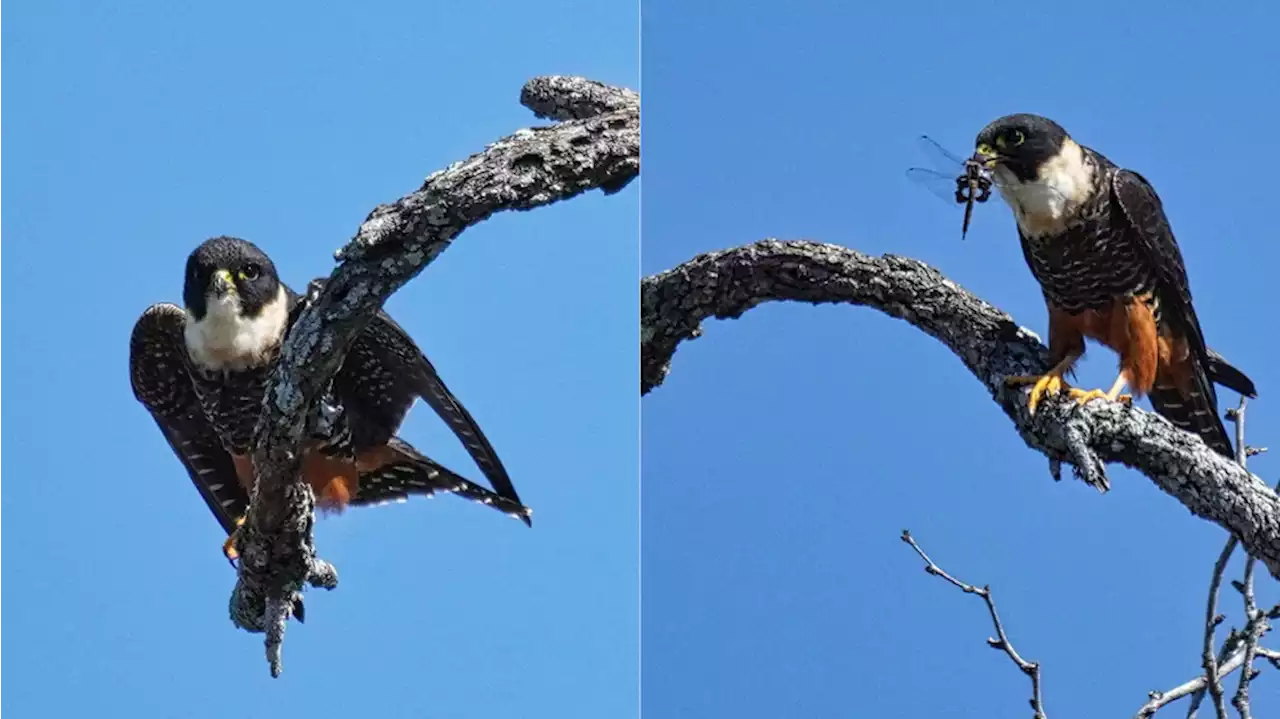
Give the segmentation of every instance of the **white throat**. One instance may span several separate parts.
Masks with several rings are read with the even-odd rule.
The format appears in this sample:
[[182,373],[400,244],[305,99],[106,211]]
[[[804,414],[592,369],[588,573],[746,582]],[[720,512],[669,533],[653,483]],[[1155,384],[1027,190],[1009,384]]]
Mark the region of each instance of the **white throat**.
[[210,370],[236,371],[258,366],[272,359],[286,329],[288,318],[287,296],[282,284],[276,297],[265,305],[257,317],[245,317],[241,315],[241,300],[235,292],[229,292],[220,298],[208,297],[204,319],[198,320],[187,310],[184,338],[190,356],[197,365]]
[[1087,160],[1083,148],[1068,137],[1059,153],[1043,164],[1034,180],[1024,183],[1008,168],[998,165],[994,172],[1000,193],[1013,212],[1023,234],[1031,238],[1062,232],[1075,212],[1093,194],[1095,166]]

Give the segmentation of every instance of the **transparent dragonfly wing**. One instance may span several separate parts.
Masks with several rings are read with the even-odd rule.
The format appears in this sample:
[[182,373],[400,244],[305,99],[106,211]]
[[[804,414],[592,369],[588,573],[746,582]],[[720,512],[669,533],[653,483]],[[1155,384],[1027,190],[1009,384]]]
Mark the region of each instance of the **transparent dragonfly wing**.
[[975,202],[984,202],[989,198],[992,181],[991,173],[975,163],[963,160],[948,151],[930,137],[923,135],[917,139],[917,145],[935,169],[919,167],[909,168],[906,174],[910,180],[928,189],[930,193],[951,204],[964,205],[961,233],[962,240],[967,234]]
[[956,176],[964,173],[965,160],[948,151],[940,144],[927,135],[920,135],[917,139],[917,145],[928,160],[938,171]]
[[948,204],[956,204],[957,175],[944,174],[930,169],[915,167],[906,170],[906,176],[914,183],[926,189],[932,194]]
[[962,201],[957,196],[957,179],[966,173],[965,161],[951,153],[927,135],[920,135],[915,142],[931,167],[911,167],[906,172],[908,179],[926,189],[933,195],[950,204],[955,204]]

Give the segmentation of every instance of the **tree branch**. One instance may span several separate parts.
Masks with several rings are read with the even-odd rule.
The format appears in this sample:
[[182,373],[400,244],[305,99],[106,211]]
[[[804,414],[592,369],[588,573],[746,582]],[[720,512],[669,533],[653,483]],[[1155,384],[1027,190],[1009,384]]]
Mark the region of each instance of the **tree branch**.
[[[1218,660],[1214,650],[1216,628],[1225,618],[1217,612],[1219,590],[1226,566],[1238,543],[1236,536],[1231,536],[1215,563],[1210,585],[1206,611],[1206,618],[1202,652],[1202,665],[1205,671],[1205,685],[1212,698],[1218,719],[1227,719],[1227,714],[1223,689],[1220,679]],[[1256,647],[1256,638],[1246,635],[1246,648],[1242,655],[1244,669],[1236,699],[1242,719],[1249,719],[1249,709],[1247,693],[1252,671],[1253,652]],[[1228,411],[1227,417],[1235,424],[1236,461],[1243,468],[1247,467],[1248,450],[1245,440],[1245,414],[1248,399],[1242,396],[1236,409]],[[1245,579],[1248,588],[1245,600],[1246,620],[1252,620],[1255,608],[1253,598],[1253,559],[1249,556],[1246,560]],[[1203,698],[1204,690],[1199,690],[1193,698],[1190,713],[1194,714]]]
[[[1246,632],[1243,665],[1236,693],[1232,700],[1232,704],[1240,714],[1241,719],[1251,719],[1251,708],[1249,700],[1249,686],[1255,672],[1253,665],[1258,647],[1258,641],[1264,632],[1269,631],[1269,626],[1262,626],[1255,632]],[[1242,595],[1245,621],[1249,624],[1266,621],[1257,608],[1254,590],[1254,573],[1256,560],[1252,555],[1246,556],[1242,582],[1237,586]],[[1247,460],[1250,455],[1250,449],[1245,441],[1245,418],[1247,406],[1247,398],[1241,397],[1239,407],[1228,417],[1235,423],[1236,433],[1237,462],[1243,467],[1247,467]],[[1276,491],[1280,491],[1279,484]]]
[[1043,402],[1033,418],[1028,414],[1026,390],[1004,386],[1007,376],[1043,373],[1047,368],[1047,350],[1033,333],[1017,325],[1011,317],[919,261],[894,255],[871,257],[845,247],[814,242],[766,240],[745,246],[701,255],[673,269],[641,280],[641,393],[645,394],[663,382],[679,342],[699,336],[701,322],[707,318],[734,319],[763,302],[782,300],[867,306],[908,322],[945,344],[985,386],[1027,444],[1055,462],[1071,462],[1080,478],[1101,490],[1108,486],[1105,463],[1118,462],[1138,470],[1196,515],[1220,525],[1239,539],[1249,553],[1263,562],[1273,576],[1280,578],[1280,496],[1245,469],[1207,447],[1199,437],[1177,429],[1158,415],[1112,402],[1096,401],[1080,406],[1066,399]]
[[[1166,692],[1152,692],[1147,703],[1143,705],[1135,715],[1135,719],[1148,719],[1156,714],[1158,710],[1171,703],[1194,693],[1203,691],[1207,684],[1207,678],[1202,675]],[[1243,652],[1237,652],[1220,665],[1220,675],[1226,676],[1240,668],[1243,664]]]
[[[1202,666],[1205,670],[1204,683],[1212,697],[1218,719],[1227,719],[1218,660],[1214,650],[1216,628],[1225,618],[1217,612],[1217,604],[1221,582],[1227,564],[1238,543],[1236,536],[1231,536],[1215,563],[1210,585],[1201,655]],[[1204,690],[1200,690],[1193,700],[1192,713],[1199,702]]]
[[[1217,661],[1219,677],[1227,676],[1244,666],[1246,642],[1253,642],[1255,646],[1254,653],[1258,656],[1266,657],[1280,668],[1280,653],[1257,645],[1257,640],[1269,630],[1269,625],[1266,620],[1269,614],[1259,613],[1254,621],[1247,623],[1243,630],[1231,632],[1224,642]],[[1189,709],[1189,716],[1194,716],[1198,705],[1194,698],[1203,696],[1208,686],[1208,676],[1201,675],[1165,692],[1151,692],[1148,700],[1135,715],[1135,719],[1148,719],[1156,714],[1158,710],[1182,698],[1193,695],[1193,702]],[[1276,616],[1280,616],[1280,604],[1270,611]]]
[[[1237,687],[1237,691],[1232,700],[1232,704],[1240,714],[1241,719],[1251,719],[1251,709],[1249,699],[1249,687],[1255,673],[1253,664],[1257,654],[1258,642],[1261,636],[1270,627],[1264,627],[1258,632],[1246,632],[1243,666]],[[1253,577],[1256,560],[1250,555],[1246,560],[1242,592],[1246,622],[1256,622],[1264,620],[1256,605]]]
[[[1222,577],[1239,541],[1231,536],[1213,564],[1213,573],[1208,584],[1208,603],[1204,612],[1204,640],[1201,651],[1201,664],[1204,669],[1204,686],[1213,698],[1213,707],[1218,719],[1226,719],[1226,704],[1216,655],[1212,653],[1216,630],[1224,617],[1217,612],[1217,593],[1222,585]],[[1244,410],[1248,405],[1248,398],[1241,397],[1240,406],[1228,412],[1229,420],[1235,422],[1235,460],[1242,467],[1248,467],[1248,449],[1244,442]],[[1257,645],[1256,641],[1249,640],[1243,656],[1245,670],[1240,675],[1240,686],[1244,694],[1236,693],[1236,700],[1243,696],[1243,709],[1236,705],[1243,719],[1247,719],[1248,713],[1249,674],[1253,669],[1253,647]],[[1245,564],[1244,577],[1248,585],[1248,595],[1245,601],[1245,613],[1248,619],[1253,619],[1253,560],[1249,558]],[[1198,690],[1188,713],[1194,715],[1204,697],[1204,690]]]
[[916,542],[908,530],[904,530],[901,537],[926,563],[925,570],[929,574],[938,576],[968,594],[976,594],[985,601],[998,638],[986,640],[992,648],[1004,651],[1014,664],[1029,677],[1032,684],[1032,697],[1029,703],[1035,714],[1035,719],[1046,719],[1041,691],[1040,667],[1038,662],[1030,662],[1022,658],[1009,640],[998,614],[989,586],[979,588],[957,580],[936,565]]
[[298,448],[314,405],[343,361],[350,344],[387,299],[443,252],[460,232],[500,211],[527,210],[570,198],[594,188],[616,193],[639,174],[639,98],[635,92],[573,77],[545,77],[532,80],[523,87],[520,101],[540,115],[565,119],[554,126],[520,130],[467,159],[429,176],[419,190],[373,210],[338,256],[341,263],[305,308],[283,345],[257,430],[253,461],[258,480],[240,541],[241,560],[231,603],[232,620],[245,630],[266,632],[267,653],[273,677],[280,673],[280,646],[291,602],[305,583],[333,588],[337,578],[332,566],[317,559],[311,534],[313,500],[310,489],[298,480]]

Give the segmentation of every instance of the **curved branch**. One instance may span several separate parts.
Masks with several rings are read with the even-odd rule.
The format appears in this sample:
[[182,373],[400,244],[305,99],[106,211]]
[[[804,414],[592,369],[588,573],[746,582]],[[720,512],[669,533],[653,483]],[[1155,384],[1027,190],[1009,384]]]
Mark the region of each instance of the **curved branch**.
[[1280,496],[1238,464],[1208,448],[1199,437],[1177,429],[1159,415],[1101,400],[1081,406],[1070,400],[1043,402],[1033,418],[1027,412],[1026,391],[1004,386],[1005,376],[1043,373],[1047,368],[1047,350],[1033,333],[1017,325],[1011,317],[919,261],[894,255],[872,257],[841,246],[814,242],[765,240],[751,245],[701,255],[673,269],[641,280],[641,393],[647,393],[663,382],[679,342],[699,337],[701,322],[708,318],[735,319],[756,305],[775,300],[850,304],[870,307],[908,322],[945,344],[988,390],[1028,445],[1046,455],[1052,463],[1071,462],[1080,478],[1101,489],[1108,487],[1104,464],[1118,462],[1138,470],[1197,515],[1218,524],[1237,537],[1249,553],[1264,563],[1272,575],[1280,579]]
[[527,210],[570,198],[592,189],[619,191],[638,175],[640,139],[638,94],[575,77],[534,78],[522,90],[522,102],[540,114],[574,118],[552,126],[520,130],[467,159],[429,176],[419,190],[373,210],[349,243],[336,254],[341,263],[301,314],[286,340],[267,394],[257,431],[253,461],[258,480],[241,538],[241,561],[231,607],[232,619],[245,630],[267,632],[267,652],[273,676],[280,672],[279,649],[291,601],[304,584],[336,587],[336,574],[331,566],[317,559],[311,535],[313,498],[309,489],[298,480],[298,448],[314,404],[343,361],[350,344],[387,299],[443,252],[460,232],[500,211]]

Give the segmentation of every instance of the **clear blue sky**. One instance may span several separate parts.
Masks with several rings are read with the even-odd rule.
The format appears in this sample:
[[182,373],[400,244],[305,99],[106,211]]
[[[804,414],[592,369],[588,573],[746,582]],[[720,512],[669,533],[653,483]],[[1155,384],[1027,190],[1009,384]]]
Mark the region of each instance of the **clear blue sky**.
[[[1050,716],[1130,716],[1153,689],[1166,689],[1196,674],[1207,580],[1226,532],[1191,515],[1139,474],[1116,468],[1107,497],[1073,480],[1052,483],[1043,456],[1025,447],[987,393],[941,345],[908,325],[863,308],[774,305],[753,309],[740,320],[707,324],[705,336],[680,348],[667,383],[643,400],[643,707],[650,717],[1028,717],[1028,681],[984,642],[991,630],[980,601],[927,576],[898,533],[907,526],[944,567],[972,583],[991,583],[1018,649],[1043,664]],[[960,213],[904,179],[904,168],[920,162],[913,138],[926,132],[964,153],[983,124],[1010,111],[1036,112],[1057,119],[1082,142],[1147,175],[1162,195],[1190,270],[1196,305],[1210,343],[1250,373],[1262,393],[1248,415],[1255,443],[1280,446],[1280,342],[1273,336],[1276,293],[1275,168],[1280,161],[1280,107],[1274,91],[1279,16],[1260,3],[1189,9],[1151,2],[1016,3],[686,2],[646,0],[643,12],[644,137],[643,270],[657,272],[696,254],[768,237],[808,238],[922,258],[1043,334],[1044,304],[1018,249],[1013,220],[1000,202],[980,207],[966,243],[959,240]],[[1267,666],[1255,687],[1255,716],[1280,715],[1280,676]],[[1115,355],[1096,347],[1080,371],[1084,384],[1107,387],[1114,377]],[[1263,456],[1253,466],[1274,483],[1277,459]],[[1239,602],[1228,587],[1229,622],[1240,624]],[[1280,591],[1266,579],[1259,595],[1274,604]]]
[[[4,507],[5,716],[225,717],[228,712],[306,716],[586,717],[632,716],[638,700],[636,241],[640,183],[611,198],[596,193],[531,213],[501,215],[472,230],[388,304],[483,426],[536,515],[534,530],[453,497],[357,511],[318,523],[319,549],[342,573],[338,591],[308,593],[309,623],[288,628],[282,679],[269,680],[260,636],[235,630],[226,616],[234,575],[220,555],[220,531],[143,408],[132,397],[127,378],[128,334],[139,312],[154,301],[180,301],[183,262],[196,243],[222,232],[250,238],[269,252],[294,288],[332,269],[332,257],[373,207],[416,189],[427,175],[538,119],[517,103],[521,85],[536,74],[577,74],[637,88],[639,77],[636,4],[555,0],[539,3],[365,3],[322,9],[312,3],[11,3],[3,35],[5,176],[9,356]],[[478,478],[462,447],[421,403],[403,428],[406,438],[447,465]]]

